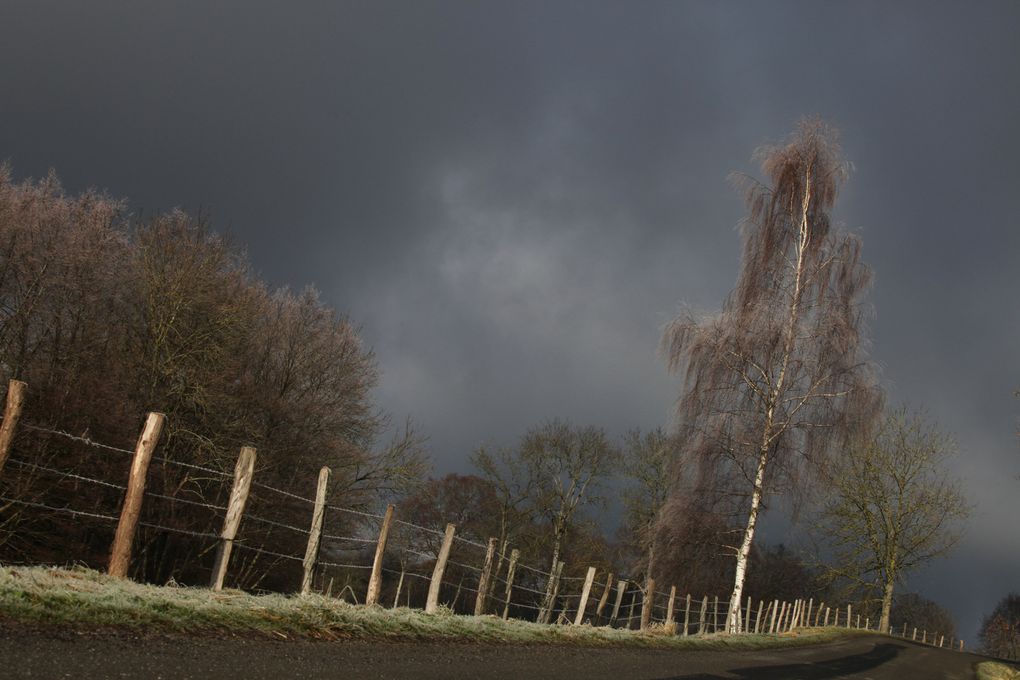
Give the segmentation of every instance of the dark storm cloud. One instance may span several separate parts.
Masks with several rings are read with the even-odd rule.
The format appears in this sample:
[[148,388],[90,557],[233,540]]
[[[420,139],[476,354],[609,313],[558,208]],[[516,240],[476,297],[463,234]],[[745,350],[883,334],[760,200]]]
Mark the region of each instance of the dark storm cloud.
[[718,309],[736,276],[742,203],[725,179],[731,171],[755,172],[749,154],[761,142],[780,140],[802,114],[820,114],[843,129],[846,152],[857,168],[838,206],[839,218],[864,237],[866,259],[876,271],[874,349],[893,397],[923,404],[961,440],[960,470],[978,507],[967,541],[955,557],[920,574],[909,584],[950,605],[968,637],[999,596],[1015,587],[1020,555],[1015,529],[1017,456],[1018,316],[1020,233],[1016,226],[1015,191],[1020,182],[1017,4],[759,3],[334,3],[263,6],[253,3],[83,3],[34,1],[0,7],[0,152],[23,177],[55,167],[72,190],[95,184],[150,210],[177,205],[206,209],[246,245],[257,268],[279,285],[315,284],[362,325],[385,369],[379,398],[391,412],[412,414],[430,432],[438,471],[464,469],[469,450],[481,442],[511,443],[527,426],[552,415],[604,425],[614,432],[666,423],[677,388],[654,353],[660,328],[682,300],[704,309]]

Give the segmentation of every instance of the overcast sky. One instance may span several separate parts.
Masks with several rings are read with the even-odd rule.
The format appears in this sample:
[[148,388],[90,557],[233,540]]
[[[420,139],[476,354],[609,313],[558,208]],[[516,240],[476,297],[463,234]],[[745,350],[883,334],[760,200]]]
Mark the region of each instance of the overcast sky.
[[[611,434],[668,424],[678,386],[656,353],[660,330],[682,301],[704,310],[718,309],[736,279],[742,202],[726,178],[732,171],[757,172],[749,157],[759,144],[783,140],[801,116],[819,114],[842,130],[845,153],[856,169],[837,203],[837,219],[863,238],[865,261],[874,269],[872,350],[892,399],[925,406],[960,442],[959,470],[976,508],[966,540],[953,556],[910,578],[908,586],[949,606],[971,642],[980,620],[1008,590],[1020,590],[1020,449],[1017,438],[1020,378],[1020,210],[1020,3],[476,2],[135,2],[0,1],[0,153],[18,177],[43,175],[52,166],[71,190],[100,186],[141,210],[202,209],[246,247],[257,270],[275,285],[314,286],[359,324],[385,371],[377,398],[396,418],[411,415],[430,436],[436,472],[466,471],[468,453],[480,443],[511,444],[529,426],[553,416],[604,426]],[[797,541],[773,528],[769,540]]]

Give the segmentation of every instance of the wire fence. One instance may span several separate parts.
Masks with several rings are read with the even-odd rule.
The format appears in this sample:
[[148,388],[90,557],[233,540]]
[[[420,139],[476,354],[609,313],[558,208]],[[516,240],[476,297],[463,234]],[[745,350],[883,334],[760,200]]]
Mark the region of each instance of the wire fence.
[[[655,590],[622,576],[613,580],[562,574],[562,563],[552,572],[519,561],[518,552],[491,539],[489,544],[392,516],[392,505],[386,515],[328,503],[322,495],[313,498],[252,479],[238,507],[238,475],[195,463],[151,455],[164,470],[161,490],[146,489],[147,477],[142,474],[138,533],[146,532],[134,557],[136,577],[142,577],[170,552],[160,549],[170,535],[194,543],[183,555],[197,560],[212,559],[214,549],[228,552],[223,568],[230,576],[228,583],[256,592],[280,590],[281,570],[302,578],[301,591],[394,607],[429,608],[441,605],[458,614],[485,614],[560,624],[579,623],[627,628],[660,626],[677,635],[707,635],[726,630],[730,603],[720,598]],[[140,453],[56,429],[25,423],[20,426],[38,437],[50,438],[97,453],[114,452],[133,457],[128,485],[95,476],[105,472],[110,479],[125,472],[125,459],[65,456],[69,461],[89,461],[90,475],[70,464],[60,467],[60,450],[47,447],[45,460],[29,460],[13,446],[14,457],[2,452],[0,482],[0,513],[19,511],[100,521],[108,537],[112,524],[123,524]],[[830,625],[877,630],[877,620],[855,618],[851,606],[836,610],[800,600],[791,603],[746,601],[737,606],[740,633],[776,634],[804,627]],[[898,637],[944,647],[945,636],[903,625]],[[99,495],[75,493],[80,485],[92,485]],[[48,492],[35,499],[29,489],[40,483]],[[229,529],[233,510],[240,514],[234,532]],[[180,514],[181,505],[199,513]],[[8,526],[0,514],[0,527]]]

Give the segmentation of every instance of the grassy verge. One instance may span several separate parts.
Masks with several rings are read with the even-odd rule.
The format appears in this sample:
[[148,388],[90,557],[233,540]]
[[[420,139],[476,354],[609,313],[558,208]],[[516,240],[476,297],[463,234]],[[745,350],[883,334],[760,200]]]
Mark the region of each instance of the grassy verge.
[[1020,670],[1002,663],[991,661],[979,663],[977,667],[977,674],[978,680],[1020,680]]
[[427,615],[419,610],[356,606],[320,596],[302,598],[279,595],[251,595],[237,591],[214,592],[200,588],[150,586],[112,578],[92,570],[37,567],[0,567],[0,620],[8,625],[24,624],[150,634],[175,634],[315,639],[364,639],[375,640],[646,647],[665,649],[753,649],[814,644],[841,639],[852,632],[834,628],[803,630],[794,634],[685,637],[668,634],[661,626],[645,633],[588,626],[543,625],[520,621],[505,621],[492,616],[458,616],[447,613]]

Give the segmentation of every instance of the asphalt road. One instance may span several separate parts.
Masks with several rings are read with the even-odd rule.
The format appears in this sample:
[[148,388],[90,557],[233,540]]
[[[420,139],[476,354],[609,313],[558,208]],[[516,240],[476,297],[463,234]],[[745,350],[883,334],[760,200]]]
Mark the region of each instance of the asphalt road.
[[843,678],[886,680],[975,678],[974,667],[984,657],[936,649],[889,638],[872,636],[817,646],[768,651],[729,652],[614,649],[418,643],[257,641],[186,638],[148,639],[5,629],[0,631],[0,678],[151,678],[155,679],[240,678],[251,680],[385,678],[505,678],[709,680],[815,680]]

